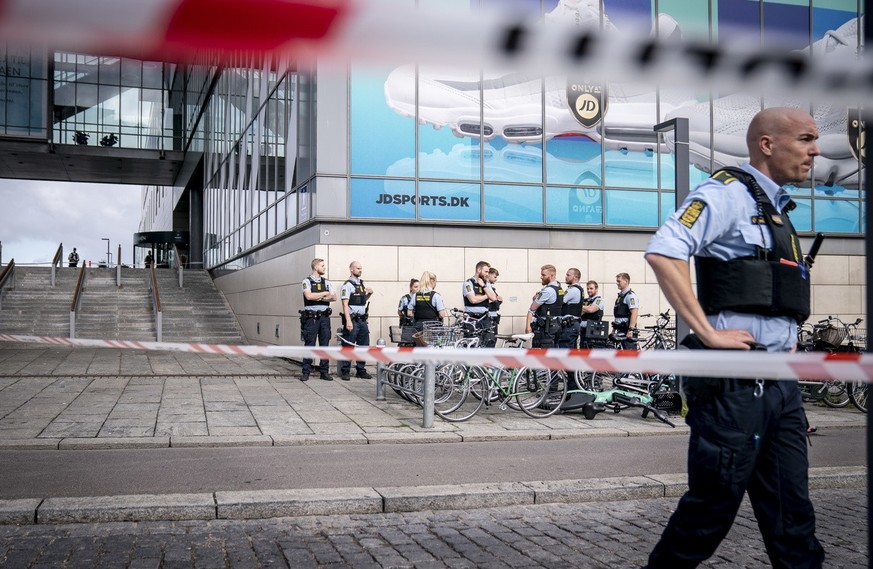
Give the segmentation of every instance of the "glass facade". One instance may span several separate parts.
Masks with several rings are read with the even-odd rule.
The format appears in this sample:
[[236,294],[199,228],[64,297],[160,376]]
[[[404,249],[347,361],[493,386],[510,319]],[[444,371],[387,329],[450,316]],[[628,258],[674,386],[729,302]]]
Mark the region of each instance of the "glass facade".
[[48,86],[47,58],[44,50],[3,45],[0,49],[0,135],[22,137],[47,138],[47,121],[46,117]]
[[[224,68],[207,103],[192,103],[189,125],[204,108],[191,140],[202,141],[205,158],[205,258],[207,267],[217,267],[313,218],[313,191],[322,177],[340,178],[345,186],[329,186],[346,194],[329,197],[333,206],[329,217],[351,219],[504,226],[581,228],[607,230],[654,230],[674,211],[675,173],[672,134],[655,135],[653,125],[676,116],[690,119],[691,187],[717,169],[746,162],[744,134],[750,118],[763,106],[788,105],[810,109],[820,126],[822,151],[809,182],[788,188],[799,205],[792,218],[799,231],[860,235],[862,206],[860,157],[865,134],[849,108],[800,98],[774,98],[762,93],[712,93],[640,84],[597,84],[575,76],[546,76],[514,70],[468,71],[412,65],[383,68],[353,65],[341,82],[326,83],[322,75],[299,72],[286,62],[239,58],[239,64]],[[855,0],[609,0],[573,3],[563,0],[516,0],[512,5],[545,26],[576,22],[583,25],[597,24],[609,34],[651,33],[666,37],[703,37],[726,43],[749,36],[764,48],[774,42],[820,57],[853,57],[860,51],[859,8]],[[344,92],[345,107],[329,117],[333,128],[320,127],[316,138],[316,76],[323,87],[322,98]],[[319,148],[331,148],[347,158],[345,167],[315,166],[316,140]],[[501,5],[492,1],[464,0],[471,10]]]
[[179,146],[173,142],[173,115],[169,105],[169,91],[175,70],[175,65],[158,62],[150,62],[117,57],[97,56],[56,52],[53,59],[52,109],[52,141],[58,144],[75,144],[80,145],[168,150]]

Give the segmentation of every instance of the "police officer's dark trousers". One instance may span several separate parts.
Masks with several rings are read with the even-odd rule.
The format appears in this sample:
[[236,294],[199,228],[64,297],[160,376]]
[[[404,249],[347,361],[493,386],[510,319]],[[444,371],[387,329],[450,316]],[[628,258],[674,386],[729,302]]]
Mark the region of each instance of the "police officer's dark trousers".
[[563,328],[562,329],[558,342],[558,347],[563,348],[577,348],[581,324],[577,321]]
[[[303,323],[303,329],[302,333],[305,346],[316,346],[316,339],[319,346],[328,346],[331,338],[330,319],[327,314],[306,319]],[[302,374],[307,376],[310,374],[312,359],[304,358],[302,364]],[[323,359],[320,361],[319,370],[321,374],[329,374],[329,360]]]
[[754,397],[754,381],[748,380],[688,378],[685,386],[689,407],[686,421],[690,428],[688,463],[688,490],[681,499],[649,561],[649,569],[695,567],[713,554],[730,529],[746,491],[752,504],[771,564],[776,569],[820,568],[824,557],[823,549],[816,538],[814,510],[808,495],[808,461],[805,431],[806,425],[801,396],[796,381],[765,381],[762,397]]
[[[341,337],[346,341],[341,344],[348,345],[346,342],[350,342],[359,346],[368,346],[370,341],[370,334],[367,320],[358,320],[352,319],[353,328],[350,332],[345,326]],[[340,367],[341,374],[346,375],[350,374],[351,362],[347,361],[342,361]],[[365,362],[359,360],[356,364],[357,373],[362,373],[366,371]]]

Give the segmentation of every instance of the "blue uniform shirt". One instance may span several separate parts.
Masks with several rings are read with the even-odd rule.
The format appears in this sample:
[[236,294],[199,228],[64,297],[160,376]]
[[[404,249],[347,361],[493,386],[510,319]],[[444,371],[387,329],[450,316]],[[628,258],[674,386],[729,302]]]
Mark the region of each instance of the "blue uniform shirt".
[[[758,246],[770,249],[772,237],[766,225],[753,223],[753,217],[758,215],[757,204],[748,189],[740,181],[733,181],[728,184],[710,178],[693,190],[679,208],[654,235],[647,246],[646,254],[653,253],[671,258],[685,260],[693,256],[707,256],[725,260],[754,255]],[[715,329],[743,329],[749,331],[756,340],[772,351],[788,351],[796,344],[796,323],[791,318],[725,311],[707,317]],[[790,198],[785,190],[747,163],[742,165],[742,169],[754,175],[762,189],[780,214]]]
[[556,284],[556,281],[552,281],[546,286],[540,290],[534,298],[534,302],[540,306],[554,304],[557,299],[557,289],[552,285]]
[[563,304],[578,304],[582,302],[582,295],[580,290],[574,286],[570,286],[568,285],[565,292],[563,300]]
[[[464,311],[470,314],[480,315],[488,312],[488,300],[478,305],[472,306],[464,306]],[[472,284],[468,278],[462,285],[462,296],[466,299],[467,294],[476,294],[473,283]],[[486,289],[493,289],[491,283],[487,282],[482,287]]]
[[[318,312],[325,311],[330,307],[325,305],[314,305],[312,306],[306,306],[304,309]],[[311,292],[310,287],[310,283],[309,278],[302,280],[302,292]],[[316,281],[323,280],[325,286],[325,290],[332,292],[334,290],[330,281],[323,279],[315,279]]]
[[[342,285],[340,293],[340,300],[349,300],[355,291],[355,287],[361,284],[361,280],[359,279],[351,278]],[[366,310],[366,305],[351,305],[350,303],[349,308],[351,314],[364,314]]]

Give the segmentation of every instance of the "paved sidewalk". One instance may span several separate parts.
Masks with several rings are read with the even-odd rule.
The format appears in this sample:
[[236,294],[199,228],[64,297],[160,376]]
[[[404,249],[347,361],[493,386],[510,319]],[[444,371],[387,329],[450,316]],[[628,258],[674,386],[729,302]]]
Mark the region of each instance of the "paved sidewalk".
[[[517,412],[488,408],[467,423],[449,423],[436,418],[432,429],[422,429],[422,410],[386,389],[387,401],[376,401],[374,380],[299,381],[300,366],[281,359],[112,349],[86,349],[0,343],[0,450],[86,449],[407,443],[524,440],[665,435],[688,432],[681,418],[675,417],[676,429],[632,409],[616,414],[607,411],[588,421],[577,413],[534,419]],[[43,498],[0,501],[0,524],[86,523],[133,520],[206,520],[268,518],[286,516],[405,512],[579,502],[617,502],[678,496],[685,489],[685,474],[594,479],[378,488],[373,487],[180,494]],[[864,488],[867,472],[865,467],[811,469],[811,488]],[[867,416],[851,408],[835,409],[813,406],[807,411],[811,422],[821,429],[837,427],[864,428]]]
[[[537,420],[496,406],[488,408],[466,423],[448,423],[436,417],[432,428],[422,428],[422,409],[398,397],[388,388],[386,401],[375,401],[375,380],[323,381],[314,376],[306,383],[299,381],[300,366],[275,358],[111,349],[91,349],[0,343],[0,449],[146,448],[157,447],[252,445],[359,444],[417,442],[448,442],[674,434],[688,430],[680,417],[674,417],[675,430],[651,416],[643,419],[639,410],[627,409],[618,414],[605,412],[588,421],[576,412]],[[865,427],[867,416],[852,408],[834,409],[811,405],[808,410],[809,421],[820,429],[832,427]]]

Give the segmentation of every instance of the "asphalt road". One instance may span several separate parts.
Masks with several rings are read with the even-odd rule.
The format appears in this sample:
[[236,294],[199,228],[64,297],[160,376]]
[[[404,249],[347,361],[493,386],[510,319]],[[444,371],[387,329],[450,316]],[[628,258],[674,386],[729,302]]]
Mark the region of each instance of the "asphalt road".
[[[335,445],[280,447],[179,448],[136,450],[102,450],[0,451],[0,499],[33,497],[122,495],[300,488],[406,486],[494,482],[596,478],[685,472],[687,434],[638,437],[613,437],[558,440],[411,444]],[[866,441],[864,429],[826,429],[813,436],[810,451],[811,466],[866,466]]]

